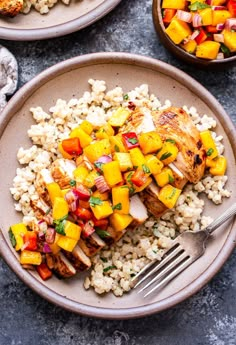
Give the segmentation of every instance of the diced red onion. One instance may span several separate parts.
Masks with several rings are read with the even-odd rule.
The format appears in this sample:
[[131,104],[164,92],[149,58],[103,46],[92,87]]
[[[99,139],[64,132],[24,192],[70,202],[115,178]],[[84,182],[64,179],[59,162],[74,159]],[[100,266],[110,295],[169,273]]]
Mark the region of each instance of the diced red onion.
[[193,18],[192,19],[192,23],[193,27],[197,27],[202,26],[202,19],[200,15],[198,14],[194,14]]
[[45,232],[41,231],[39,231],[38,236],[39,240],[41,241],[45,241]]
[[52,251],[48,243],[44,243],[43,248],[43,252],[46,253],[51,253]]
[[216,11],[217,10],[226,10],[226,7],[224,6],[212,6],[212,10]]
[[88,237],[94,233],[95,231],[94,227],[94,223],[90,220],[91,221],[86,222],[83,227],[82,231],[83,235],[85,238]]
[[236,30],[236,18],[230,18],[226,20],[225,25],[225,29],[230,31],[232,30]]
[[191,23],[192,21],[192,14],[189,12],[181,10],[177,10],[177,11],[176,15],[178,19],[188,23]]
[[110,188],[105,180],[106,179],[102,176],[99,176],[95,178],[95,184],[97,188],[100,193],[105,193],[105,192],[110,190]]
[[74,189],[70,190],[65,194],[65,197],[64,197],[68,204],[70,211],[74,212],[76,210],[77,206],[77,202],[79,198],[75,191],[74,190]]
[[191,40],[194,40],[199,34],[199,30],[195,30],[190,37]]
[[213,0],[206,0],[206,4],[211,5],[213,4]]
[[220,53],[218,53],[216,58],[217,60],[221,60],[224,59],[224,55],[221,51]]
[[108,163],[112,161],[112,158],[108,155],[104,155],[100,157],[96,162],[97,163],[104,163],[102,164]]
[[87,187],[82,185],[83,184],[77,184],[76,188],[73,188],[72,192],[74,193],[79,200],[88,201],[90,197],[90,193],[88,188]]
[[48,228],[46,232],[45,237],[46,242],[50,244],[54,243],[56,232],[54,228]]
[[213,35],[214,41],[222,43],[224,43],[224,35],[222,34],[215,34]]
[[38,223],[38,224],[40,231],[45,232],[46,232],[47,228],[48,227],[46,222],[44,220],[40,220]]
[[224,29],[225,25],[224,23],[220,23],[216,25],[216,29],[219,30],[219,31]]

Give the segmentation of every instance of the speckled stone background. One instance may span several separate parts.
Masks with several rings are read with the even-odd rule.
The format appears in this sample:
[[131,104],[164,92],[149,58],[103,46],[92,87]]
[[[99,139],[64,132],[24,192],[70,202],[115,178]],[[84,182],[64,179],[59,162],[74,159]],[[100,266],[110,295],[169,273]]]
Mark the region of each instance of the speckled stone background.
[[[236,310],[235,306],[236,288],[236,252],[234,252],[217,276],[195,296],[174,308],[156,315],[141,319],[124,321],[107,321],[88,318],[73,314],[63,310],[45,301],[25,286],[15,275],[0,258],[0,345],[139,345],[236,345]],[[185,71],[200,82],[219,100],[236,124],[236,67],[220,72],[201,71],[182,63],[169,54],[160,43],[153,26],[151,12],[152,0],[123,0],[112,12],[95,24],[79,32],[53,40],[29,42],[19,42],[1,41],[0,44],[5,45],[16,57],[18,61],[20,74],[19,87],[24,84],[47,67],[71,57],[93,52],[106,51],[125,51],[153,57],[169,63]]]

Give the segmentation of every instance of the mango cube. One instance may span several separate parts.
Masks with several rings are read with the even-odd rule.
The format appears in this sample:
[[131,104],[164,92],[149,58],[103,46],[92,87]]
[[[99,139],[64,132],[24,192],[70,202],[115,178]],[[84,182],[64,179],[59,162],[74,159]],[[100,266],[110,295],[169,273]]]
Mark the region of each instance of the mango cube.
[[23,265],[40,265],[42,261],[42,256],[40,252],[25,250],[23,250],[20,255],[20,263]]
[[128,118],[130,114],[130,112],[124,108],[120,107],[113,113],[108,122],[111,126],[115,127],[119,127],[123,126],[126,121]]
[[163,0],[162,4],[162,8],[178,9],[183,10],[185,8],[186,2],[185,0]]
[[215,166],[211,167],[210,170],[209,170],[212,175],[217,176],[223,176],[225,174],[227,167],[227,161],[225,157],[223,156],[219,156],[213,161],[215,162]]
[[71,222],[72,221],[66,221],[64,229],[64,231],[67,237],[74,239],[78,241],[80,238],[81,232],[81,228],[80,226],[76,224]]
[[50,199],[50,200],[53,206],[56,197],[62,197],[62,194],[61,189],[58,183],[54,182],[47,184],[46,187],[47,188]]
[[109,201],[101,201],[101,204],[91,205],[91,210],[92,210],[95,217],[99,220],[105,218],[106,218],[112,214],[113,212],[113,210],[111,206]]
[[169,37],[175,44],[179,44],[180,43],[187,37],[192,34],[192,32],[189,26],[186,22],[180,21],[179,19],[175,18],[174,18],[169,25],[165,30],[166,33]]
[[112,161],[103,165],[103,171],[104,177],[109,186],[112,187],[119,183],[123,181],[123,180],[120,168],[118,161]]
[[168,208],[173,208],[175,205],[182,191],[179,189],[168,184],[162,188],[161,189],[158,195],[158,199]]
[[117,161],[118,161],[119,165],[121,171],[124,172],[133,168],[133,165],[130,157],[130,153],[120,152],[116,152],[115,154],[114,152],[113,159]]
[[107,155],[111,154],[111,148],[110,143],[108,139],[103,139],[101,140],[96,142],[89,145],[84,148],[84,153],[91,163],[93,163],[97,160],[103,155]]
[[70,238],[66,236],[60,236],[59,240],[57,241],[57,245],[61,248],[67,251],[72,252],[76,245],[78,241],[74,239]]
[[109,141],[110,139],[111,148],[111,152],[127,152],[127,151],[123,143],[122,138],[121,136],[117,135],[115,136],[110,136]]
[[52,213],[53,219],[58,220],[68,215],[69,209],[69,207],[67,203],[64,198],[60,197],[56,197],[54,201]]
[[144,156],[142,152],[139,148],[134,148],[129,151],[131,160],[134,167],[143,166],[141,165],[146,164],[146,161]]
[[196,56],[200,58],[209,59],[209,60],[216,59],[220,48],[220,44],[219,42],[211,41],[204,41],[197,46],[196,52]]
[[166,165],[170,164],[172,162],[176,159],[178,153],[178,149],[176,145],[170,142],[165,141],[160,151],[158,152],[157,157],[160,161]]
[[143,133],[139,136],[139,142],[141,149],[144,154],[153,153],[159,150],[162,146],[162,142],[161,138],[157,132],[153,131],[149,132]]
[[172,183],[174,182],[174,178],[172,170],[169,168],[165,168],[158,174],[154,175],[154,177],[158,185],[158,186],[162,187],[170,183]]
[[130,223],[132,222],[133,218],[133,217],[127,214],[125,214],[113,213],[110,217],[109,219],[111,224],[112,228],[117,231],[122,231],[127,228]]
[[205,130],[205,131],[200,132],[201,141],[202,141],[204,149],[206,150],[206,154],[209,159],[213,159],[218,156],[218,151],[216,147],[216,145],[213,139],[210,131],[209,130]]
[[70,134],[70,138],[75,138],[75,137],[79,138],[80,144],[82,148],[84,148],[89,145],[92,141],[92,139],[81,127],[77,127],[73,129]]
[[150,170],[151,173],[155,175],[160,173],[164,165],[163,164],[155,155],[150,155],[152,154],[145,156],[146,162],[146,164]]
[[17,251],[21,249],[24,243],[23,236],[27,233],[27,229],[26,225],[22,223],[17,223],[19,224],[15,224],[10,227],[9,231],[12,231],[12,233],[14,236],[16,241],[15,250]]
[[125,185],[123,186],[113,187],[112,190],[112,201],[113,205],[114,213],[128,214],[130,209],[129,192],[129,187]]

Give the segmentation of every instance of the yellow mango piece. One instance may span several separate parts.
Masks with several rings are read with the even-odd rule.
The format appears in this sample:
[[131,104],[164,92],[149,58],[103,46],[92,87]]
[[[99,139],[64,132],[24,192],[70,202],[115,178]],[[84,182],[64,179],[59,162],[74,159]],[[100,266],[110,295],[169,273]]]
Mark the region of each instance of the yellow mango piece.
[[224,24],[228,18],[232,17],[231,16],[230,12],[226,10],[214,10],[216,11],[212,11],[212,25],[215,26],[218,24]]
[[87,188],[91,188],[95,186],[95,181],[96,177],[100,176],[99,175],[96,170],[92,170],[86,177],[83,182],[84,186],[89,187]]
[[101,199],[103,201],[108,200],[109,198],[109,194],[108,192],[102,193],[101,193],[97,190],[91,195],[94,197]]
[[110,139],[111,148],[111,152],[127,152],[127,151],[123,143],[122,138],[121,136],[117,135],[115,136],[110,136],[109,141]]
[[133,184],[131,180],[132,176],[135,172],[136,171],[131,171],[124,174],[124,177],[126,184],[129,188],[131,194],[138,193],[136,192],[141,192],[143,190],[152,182],[152,178],[150,176],[148,177],[146,182],[140,187],[137,186]]
[[79,141],[82,148],[84,148],[89,145],[92,141],[92,139],[81,127],[77,127],[73,129],[70,134],[70,138],[79,138]]
[[150,170],[151,173],[155,175],[160,173],[164,165],[163,164],[155,155],[150,155],[152,154],[145,156],[146,164]]
[[214,159],[212,159],[208,157],[206,159],[206,167],[215,167],[216,165],[216,160]]
[[175,44],[179,44],[180,43],[187,37],[192,34],[192,32],[189,26],[186,22],[181,21],[175,17],[171,20],[171,21],[167,28],[165,30],[166,33],[169,37]]
[[204,149],[206,150],[206,154],[209,159],[213,159],[218,156],[218,151],[216,147],[216,145],[214,139],[213,139],[210,131],[209,130],[205,130],[205,131],[200,132],[200,137],[203,144]]
[[86,167],[82,166],[78,166],[73,172],[73,174],[75,178],[78,183],[83,183],[86,177],[88,176],[89,172],[89,171]]
[[85,132],[89,135],[92,133],[93,129],[93,125],[89,122],[85,120],[84,120],[80,125],[79,127]]
[[211,8],[206,8],[204,9],[200,11],[199,10],[199,14],[202,20],[202,24],[203,26],[212,25],[213,19],[213,14],[212,14],[213,12]]
[[114,127],[119,127],[123,126],[126,121],[130,115],[130,113],[127,109],[120,107],[114,112],[108,121],[109,124]]
[[158,186],[162,187],[170,183],[172,183],[174,182],[174,178],[172,170],[169,168],[164,168],[159,174],[153,175],[155,179]]
[[74,239],[70,238],[66,236],[60,236],[59,241],[58,239],[57,245],[61,248],[67,251],[72,252],[76,245],[78,241]]
[[130,157],[130,153],[119,152],[115,152],[113,156],[113,159],[119,162],[120,171],[124,172],[133,168],[133,165]]
[[161,189],[158,195],[158,199],[168,208],[173,208],[175,205],[182,191],[179,189],[168,184],[162,188]]
[[21,249],[24,243],[23,236],[27,233],[27,229],[26,225],[22,223],[18,223],[11,226],[9,230],[11,230],[14,236],[16,241],[15,250],[17,251]]
[[59,253],[59,252],[61,249],[58,245],[57,243],[61,235],[60,236],[57,232],[55,238],[54,243],[50,244],[49,245],[51,250],[53,254],[55,254]]
[[158,133],[154,131],[149,131],[151,132],[142,133],[139,137],[139,143],[143,154],[153,153],[159,150],[162,146],[162,142],[161,138]]
[[66,221],[64,229],[64,231],[67,237],[71,238],[78,241],[80,238],[81,232],[81,228],[80,226],[76,224],[71,222],[72,221]]
[[61,154],[63,157],[63,158],[68,159],[72,159],[73,157],[73,156],[69,154],[63,149],[61,141],[58,145],[58,149]]
[[181,47],[190,54],[192,54],[196,51],[197,45],[196,41],[194,40],[190,40],[185,44],[181,44]]
[[84,148],[84,153],[91,163],[93,163],[97,160],[103,155],[107,155],[111,154],[111,147],[110,143],[108,139],[103,139],[101,140],[91,144]]
[[92,211],[95,217],[99,220],[105,218],[106,218],[112,214],[113,212],[113,210],[111,206],[109,201],[101,201],[101,203],[97,205],[98,204],[94,205],[90,204],[91,208]]
[[211,167],[210,170],[209,170],[212,175],[217,176],[223,176],[225,174],[227,167],[227,161],[225,157],[223,156],[218,156],[214,161],[216,162],[215,166]]
[[142,152],[139,148],[134,148],[129,151],[131,160],[134,167],[143,166],[141,165],[146,164],[146,161],[144,156]]
[[146,179],[148,180],[144,183],[146,184],[144,184],[140,187],[135,186],[135,192],[138,193],[144,190],[145,188],[151,184],[152,180],[152,179],[150,176]]
[[212,3],[212,5],[216,6],[220,6],[225,4],[226,2],[226,0],[213,0]]
[[114,136],[114,131],[112,127],[109,123],[104,124],[106,125],[101,126],[98,130],[95,135],[97,136],[95,137],[99,139],[103,139],[105,138],[109,139],[110,136]]
[[161,149],[157,154],[157,158],[165,165],[167,165],[174,161],[176,158],[178,153],[178,149],[176,145],[171,142],[167,141],[165,141]]
[[220,48],[220,44],[219,42],[211,41],[205,41],[203,42],[197,46],[196,52],[196,56],[200,58],[209,59],[209,60],[216,59],[217,56]]
[[67,188],[62,190],[61,191],[61,196],[64,198],[67,192],[70,191],[71,188]]
[[118,161],[113,161],[103,165],[103,171],[104,177],[109,186],[112,187],[119,183],[123,181],[123,180],[120,168]]
[[129,187],[126,185],[122,185],[124,186],[113,187],[112,190],[112,200],[114,213],[128,214],[130,209],[129,192]]
[[58,220],[68,215],[69,209],[68,205],[64,198],[60,197],[56,197],[54,201],[52,213],[53,219]]
[[117,231],[122,231],[127,228],[130,223],[131,223],[133,219],[131,215],[125,214],[113,213],[110,217],[109,219],[111,224],[112,228]]
[[162,3],[162,8],[178,9],[182,10],[185,9],[186,1],[184,0],[163,0]]
[[42,262],[42,256],[40,252],[25,250],[23,250],[20,255],[20,263],[23,265],[27,264],[36,265],[40,265]]
[[58,183],[54,182],[47,184],[46,187],[48,191],[49,196],[52,204],[53,206],[56,197],[61,197],[63,196],[62,193],[61,189]]
[[224,43],[226,47],[231,51],[229,52],[236,52],[236,32],[232,32],[228,30],[224,30],[223,33],[224,39]]

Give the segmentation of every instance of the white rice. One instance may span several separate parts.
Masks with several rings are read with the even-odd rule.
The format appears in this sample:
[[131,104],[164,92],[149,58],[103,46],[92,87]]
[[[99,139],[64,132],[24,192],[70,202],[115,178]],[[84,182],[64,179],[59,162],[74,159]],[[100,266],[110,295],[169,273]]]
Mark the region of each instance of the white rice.
[[[58,0],[24,0],[23,2],[23,6],[22,13],[26,14],[30,12],[31,8],[33,8],[41,14],[45,14],[49,12],[50,8],[52,8],[57,2],[58,4]],[[70,2],[70,0],[61,0],[64,4],[68,5]]]
[[[55,105],[49,109],[49,114],[40,107],[30,109],[36,122],[28,131],[28,135],[31,139],[33,144],[29,149],[19,148],[17,156],[18,160],[24,167],[17,169],[16,176],[13,181],[13,186],[10,190],[16,202],[15,209],[23,213],[23,222],[30,227],[36,220],[34,213],[30,205],[30,200],[39,200],[34,184],[37,172],[50,166],[51,162],[61,156],[57,149],[58,141],[67,137],[71,130],[85,119],[98,126],[104,124],[119,106],[127,107],[129,101],[134,102],[147,117],[151,110],[163,109],[171,106],[171,102],[167,99],[163,106],[155,95],[149,94],[148,85],[144,84],[128,92],[128,102],[124,98],[124,92],[120,86],[108,91],[105,81],[89,79],[89,83],[91,88],[91,92],[86,91],[81,98],[67,101],[58,99]],[[216,204],[222,203],[224,197],[230,197],[230,193],[225,187],[227,176],[204,176],[202,180],[194,185],[187,185],[178,200],[176,207],[168,212],[159,219],[155,219],[151,216],[144,224],[134,231],[127,232],[120,241],[110,248],[106,248],[91,259],[93,265],[89,276],[85,280],[84,285],[86,289],[92,286],[97,293],[102,293],[112,291],[116,296],[120,296],[131,288],[131,279],[149,260],[160,259],[163,253],[163,249],[168,247],[177,234],[187,230],[196,231],[205,227],[212,221],[211,217],[203,215],[204,203],[199,194],[203,193]],[[188,112],[199,130],[211,130],[219,152],[223,154],[224,148],[222,141],[223,137],[218,135],[213,131],[216,126],[216,121],[204,113],[201,117],[194,107],[183,106],[184,110]]]

